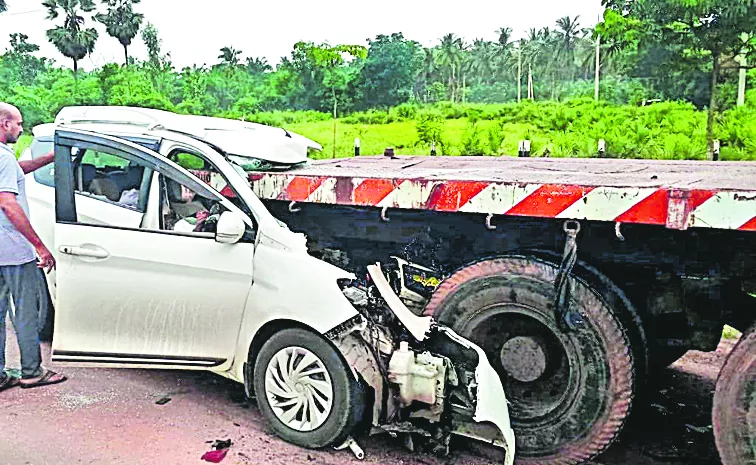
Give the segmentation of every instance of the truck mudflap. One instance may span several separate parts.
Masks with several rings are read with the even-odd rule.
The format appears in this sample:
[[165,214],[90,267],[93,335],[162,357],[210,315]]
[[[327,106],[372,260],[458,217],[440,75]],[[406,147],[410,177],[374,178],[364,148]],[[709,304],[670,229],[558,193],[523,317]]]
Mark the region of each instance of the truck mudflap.
[[515,437],[511,426],[507,400],[499,377],[482,349],[445,326],[437,324],[432,317],[421,317],[412,313],[394,292],[379,264],[368,267],[370,285],[366,288],[344,284],[342,291],[361,313],[363,319],[339,334],[329,335],[344,356],[359,381],[373,390],[372,434],[387,433],[393,436],[406,433],[406,443],[414,451],[415,438],[429,446],[432,452],[448,454],[450,437],[456,435],[477,440],[505,451],[505,465],[513,465],[515,453]]

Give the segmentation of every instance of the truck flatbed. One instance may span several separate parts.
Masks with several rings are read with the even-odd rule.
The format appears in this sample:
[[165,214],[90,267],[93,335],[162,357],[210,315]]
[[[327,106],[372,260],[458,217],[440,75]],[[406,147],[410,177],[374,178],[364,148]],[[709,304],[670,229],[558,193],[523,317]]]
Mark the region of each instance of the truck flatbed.
[[430,210],[434,211],[542,217],[663,225],[671,229],[703,228],[756,230],[756,163],[607,159],[571,159],[492,157],[369,156],[343,159],[314,161],[307,166],[283,172],[250,173],[251,185],[258,196],[264,199],[387,208]]

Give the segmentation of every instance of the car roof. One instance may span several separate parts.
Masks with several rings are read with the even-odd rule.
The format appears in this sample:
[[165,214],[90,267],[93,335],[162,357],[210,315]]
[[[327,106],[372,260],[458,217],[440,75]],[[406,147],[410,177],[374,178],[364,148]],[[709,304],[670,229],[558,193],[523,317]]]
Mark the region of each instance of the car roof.
[[112,135],[148,136],[161,137],[168,134],[183,135],[202,141],[221,150],[227,154],[245,158],[260,159],[279,164],[294,165],[308,161],[308,149],[322,150],[322,146],[309,139],[281,128],[277,128],[260,124],[220,118],[190,115],[182,115],[164,111],[134,107],[82,106],[78,107],[64,107],[58,114],[54,123],[39,125],[32,130],[36,137],[52,136],[57,127],[74,127]]

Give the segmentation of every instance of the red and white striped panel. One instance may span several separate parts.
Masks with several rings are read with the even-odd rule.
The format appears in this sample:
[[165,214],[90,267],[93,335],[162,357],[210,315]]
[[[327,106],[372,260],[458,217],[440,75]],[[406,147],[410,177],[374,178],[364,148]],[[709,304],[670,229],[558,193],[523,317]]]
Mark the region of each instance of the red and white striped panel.
[[255,194],[264,199],[331,204],[472,213],[662,225],[670,228],[683,229],[688,227],[721,229],[756,230],[756,192],[740,192],[701,190],[686,190],[650,187],[599,187],[553,184],[527,184],[437,180],[363,178],[312,177],[273,173],[255,173],[250,175],[250,184]]
[[754,212],[756,201],[756,192],[733,192],[729,191],[715,193],[695,210],[691,216],[691,226],[725,229],[732,229],[756,231],[756,216]]

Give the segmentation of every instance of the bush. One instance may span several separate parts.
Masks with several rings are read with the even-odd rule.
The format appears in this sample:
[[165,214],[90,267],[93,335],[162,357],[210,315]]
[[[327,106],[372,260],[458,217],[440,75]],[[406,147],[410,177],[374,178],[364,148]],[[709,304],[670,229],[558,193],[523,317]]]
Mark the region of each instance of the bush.
[[445,143],[443,135],[443,116],[439,111],[428,110],[418,113],[415,124],[419,142],[429,145],[434,143],[438,145],[441,150],[445,152]]
[[403,103],[393,109],[397,116],[402,119],[413,119],[417,116],[418,108],[415,104],[409,103]]
[[477,155],[479,156],[484,155],[488,152],[488,148],[480,127],[477,122],[470,121],[463,136],[462,143],[462,155]]

